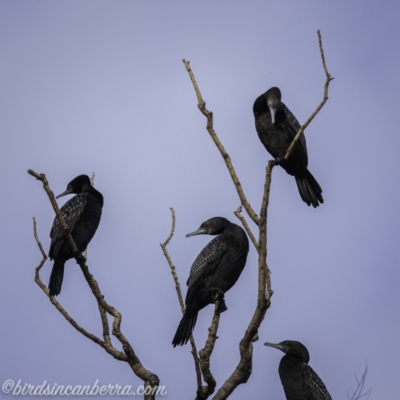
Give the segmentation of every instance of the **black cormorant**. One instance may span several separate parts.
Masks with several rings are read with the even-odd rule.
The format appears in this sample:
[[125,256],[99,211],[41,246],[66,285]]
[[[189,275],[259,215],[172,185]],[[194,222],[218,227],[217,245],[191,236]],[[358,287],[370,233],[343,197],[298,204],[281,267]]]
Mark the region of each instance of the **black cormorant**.
[[281,93],[278,87],[273,87],[256,99],[253,108],[257,133],[261,141],[267,150],[275,159],[275,163],[281,165],[284,170],[289,174],[295,177],[299,192],[303,201],[308,205],[312,204],[314,207],[318,207],[319,203],[323,203],[322,190],[319,184],[307,168],[308,164],[308,159],[305,135],[303,132],[287,161],[284,157],[289,147],[300,127],[299,122],[291,112],[281,100]]
[[330,395],[321,379],[308,364],[310,359],[308,350],[301,342],[287,340],[277,344],[265,343],[265,345],[279,349],[285,353],[279,364],[279,374],[287,400],[332,400]]
[[[56,197],[58,198],[73,193],[77,194],[62,206],[60,210],[63,216],[75,243],[80,252],[84,251],[93,237],[98,227],[102,213],[103,201],[103,195],[93,187],[87,175],[80,175],[71,181],[68,185],[66,191]],[[67,260],[72,258],[74,255],[65,237],[61,226],[56,216],[50,233],[51,243],[49,253],[50,260],[54,259],[54,263],[50,278],[49,286],[50,296],[55,296],[60,293],[63,279],[64,269],[64,265]]]
[[185,302],[186,304],[186,309],[178,327],[172,342],[173,346],[186,344],[192,333],[196,323],[198,312],[209,304],[214,303],[216,294],[219,295],[220,304],[219,309],[215,312],[220,313],[227,309],[224,300],[224,295],[236,282],[245,266],[249,247],[248,237],[242,228],[222,217],[214,217],[204,222],[197,231],[186,235],[186,237],[202,234],[219,235],[205,246],[192,265],[187,283],[188,289]]

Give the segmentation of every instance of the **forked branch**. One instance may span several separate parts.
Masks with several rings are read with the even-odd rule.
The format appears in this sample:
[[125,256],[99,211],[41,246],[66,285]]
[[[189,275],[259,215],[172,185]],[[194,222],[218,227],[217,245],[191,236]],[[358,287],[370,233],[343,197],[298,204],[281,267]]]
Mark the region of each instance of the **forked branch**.
[[324,52],[322,44],[322,39],[320,31],[318,29],[317,33],[318,35],[320,52],[323,66],[326,75],[326,79],[324,87],[324,94],[323,98],[321,102],[316,109],[307,120],[301,127],[297,133],[294,139],[288,149],[286,153],[284,158],[287,160],[293,151],[294,147],[306,128],[319,112],[328,100],[328,95],[329,83],[334,79],[329,73],[326,64]]
[[355,376],[357,383],[356,389],[355,390],[351,390],[352,393],[351,398],[348,390],[347,392],[348,400],[359,400],[365,398],[365,400],[368,400],[372,391],[372,389],[367,390],[369,391],[364,392],[364,388],[367,374],[368,370],[368,366],[367,364],[362,375],[360,379],[356,376]]
[[252,372],[252,364],[253,344],[258,338],[258,331],[264,318],[268,308],[270,307],[272,294],[271,282],[269,273],[269,269],[266,262],[267,244],[267,234],[266,230],[267,222],[267,212],[272,175],[272,170],[274,166],[274,161],[270,160],[266,169],[266,177],[262,205],[260,215],[258,250],[259,279],[258,284],[258,296],[257,305],[250,322],[242,339],[239,346],[240,356],[240,360],[236,368],[231,375],[220,388],[213,399],[221,400],[226,399],[236,388],[239,384],[246,383]]
[[[256,224],[259,228],[259,238],[257,242],[241,213],[241,207],[234,214],[240,219],[252,242],[256,247],[259,256],[258,261],[259,272],[258,297],[257,306],[239,347],[241,357],[238,365],[231,375],[220,388],[214,397],[214,399],[222,400],[227,398],[239,384],[247,382],[252,370],[252,363],[253,341],[258,340],[258,330],[271,303],[271,297],[273,293],[271,286],[270,273],[266,262],[267,246],[267,213],[272,175],[272,171],[274,166],[274,161],[270,160],[266,169],[266,177],[260,216],[259,218],[248,202],[236,174],[230,159],[213,128],[213,114],[206,107],[192,70],[188,61],[183,60],[184,64],[192,82],[198,101],[198,107],[202,113],[207,119],[207,129],[225,161],[230,174],[242,204],[249,216]],[[328,98],[328,94],[329,82],[333,79],[327,70],[320,31],[318,31],[319,44],[323,66],[326,76],[326,80],[324,88],[324,98],[320,104],[303,126],[299,130],[288,149],[284,159],[288,159],[293,149],[304,130],[317,114],[326,102]]]
[[[209,334],[204,348],[198,354],[193,335],[190,336],[190,341],[192,349],[192,354],[194,359],[197,383],[197,400],[206,400],[214,391],[216,386],[216,382],[210,370],[210,359],[217,337],[217,333],[219,321],[219,315],[214,312],[214,316],[209,330]],[[168,252],[167,245],[173,236],[175,228],[175,212],[173,208],[171,208],[172,222],[171,232],[165,241],[160,245],[170,267],[174,281],[182,313],[184,315],[185,308],[176,269]],[[219,300],[216,298],[215,305],[215,310],[217,310],[219,306]],[[202,385],[202,376],[207,385],[205,386]]]
[[[174,280],[178,298],[181,309],[183,315],[185,311],[185,307],[181,290],[180,285],[175,266],[174,265],[167,249],[167,246],[174,234],[175,228],[175,212],[174,208],[170,208],[172,216],[172,224],[170,233],[164,243],[160,244],[164,254],[170,267],[172,276]],[[202,380],[201,376],[200,363],[198,355],[196,346],[193,335],[191,335],[190,340],[195,367],[196,374],[196,378],[198,391],[200,391],[202,387]]]
[[[70,316],[54,297],[50,297],[49,292],[47,288],[40,279],[39,272],[47,257],[39,240],[36,230],[36,222],[34,219],[34,233],[35,239],[43,256],[42,260],[36,269],[35,278],[36,282],[49,298],[52,303],[74,328],[87,337],[102,347],[111,355],[118,360],[127,362],[135,374],[145,382],[145,387],[150,386],[156,389],[159,384],[159,378],[155,374],[144,368],[129,342],[121,331],[121,314],[112,306],[105,301],[97,282],[90,273],[85,261],[82,257],[77,257],[77,262],[80,266],[85,278],[91,289],[97,301],[102,321],[103,331],[103,340],[88,332],[77,324]],[[56,201],[53,193],[44,174],[40,174],[28,169],[28,173],[41,181],[48,196],[68,242],[75,256],[80,254],[75,244]],[[117,338],[122,345],[124,352],[117,350],[111,343],[108,322],[105,311],[114,317],[112,334]],[[149,400],[155,398],[155,393],[148,396],[144,397]]]
[[[272,295],[271,283],[266,262],[266,228],[267,208],[269,196],[269,191],[271,183],[271,174],[273,166],[273,162],[269,162],[267,169],[262,206],[259,218],[247,201],[230,160],[213,128],[212,113],[205,108],[205,103],[201,96],[200,91],[188,62],[184,59],[184,63],[189,74],[198,98],[198,106],[200,110],[207,118],[207,129],[221,153],[225,161],[242,203],[247,212],[254,222],[258,225],[260,233],[258,243],[247,224],[244,226],[249,235],[259,254],[259,285],[257,306],[253,316],[243,338],[240,343],[240,352],[241,358],[238,365],[232,374],[215,395],[214,399],[226,399],[239,384],[247,382],[252,370],[252,355],[253,349],[252,342],[256,339],[258,330],[270,305],[270,299]],[[236,213],[239,219],[240,212],[238,209]]]

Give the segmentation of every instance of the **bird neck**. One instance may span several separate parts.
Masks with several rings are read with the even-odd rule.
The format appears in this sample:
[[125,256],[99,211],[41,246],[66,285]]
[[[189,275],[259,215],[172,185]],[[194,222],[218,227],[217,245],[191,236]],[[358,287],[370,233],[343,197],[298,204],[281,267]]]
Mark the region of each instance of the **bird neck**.
[[290,364],[303,363],[308,364],[308,360],[303,356],[299,354],[293,355],[295,354],[286,354],[281,360],[281,364]]
[[247,250],[248,252],[248,240],[247,236],[243,230],[242,228],[235,224],[231,223],[224,231],[224,235],[226,235],[229,240],[230,243],[234,243],[238,250]]
[[103,195],[92,186],[88,191],[87,189],[88,194],[98,202],[102,206],[103,206],[104,200]]
[[289,370],[294,367],[302,363],[304,363],[304,361],[303,361],[297,357],[289,354],[290,355],[285,355],[281,360],[279,366],[279,371],[285,371]]

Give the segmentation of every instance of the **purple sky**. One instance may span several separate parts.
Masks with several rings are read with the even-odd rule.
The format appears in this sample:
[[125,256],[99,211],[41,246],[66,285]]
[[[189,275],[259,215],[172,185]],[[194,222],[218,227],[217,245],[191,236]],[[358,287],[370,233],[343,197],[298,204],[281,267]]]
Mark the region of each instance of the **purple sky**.
[[[171,274],[159,245],[171,230],[170,206],[176,208],[176,233],[169,248],[184,290],[190,266],[210,237],[184,238],[210,216],[223,216],[239,224],[233,213],[240,203],[221,156],[210,139],[182,58],[189,59],[208,108],[214,112],[215,128],[233,162],[249,202],[259,212],[268,154],[257,138],[252,110],[254,100],[271,86],[280,86],[285,102],[302,124],[322,99],[324,80],[316,32],[321,29],[329,72],[336,78],[331,84],[328,103],[306,131],[310,169],[323,188],[325,203],[316,210],[302,203],[294,180],[280,168],[274,168],[268,222],[268,261],[272,274],[273,300],[254,346],[253,374],[246,385],[241,385],[230,398],[285,399],[277,370],[282,353],[263,346],[264,341],[300,340],[309,348],[312,367],[318,372],[334,399],[347,399],[346,390],[355,387],[354,374],[360,375],[368,362],[367,388],[373,387],[372,400],[399,398],[400,352],[398,237],[399,215],[398,155],[400,144],[397,122],[400,84],[399,23],[400,6],[394,1],[332,2],[302,1],[278,2],[254,1],[151,2],[127,1],[0,1],[0,43],[1,65],[0,105],[2,190],[0,295],[2,320],[0,384],[9,378],[27,383],[92,384],[97,378],[101,384],[141,385],[126,364],[117,361],[79,333],[60,315],[34,281],[34,269],[42,259],[32,234],[32,216],[37,218],[38,233],[46,251],[50,243],[49,234],[54,214],[41,185],[25,172],[29,168],[46,174],[54,193],[59,194],[76,175],[96,173],[95,186],[106,197],[101,224],[89,248],[88,264],[108,302],[123,313],[122,329],[146,367],[156,373],[167,388],[169,399],[189,399],[195,396],[195,375],[189,346],[172,349],[171,342],[181,316]],[[221,316],[219,336],[210,365],[219,387],[231,373],[239,360],[238,344],[254,311],[257,293],[257,255],[251,247],[247,265],[238,283],[226,296],[228,311]],[[101,328],[96,304],[78,266],[71,260],[66,266],[63,288],[58,300],[83,327],[101,336]],[[200,313],[194,335],[199,349],[204,344],[213,309],[209,307]],[[47,261],[40,275],[47,285],[52,263]]]

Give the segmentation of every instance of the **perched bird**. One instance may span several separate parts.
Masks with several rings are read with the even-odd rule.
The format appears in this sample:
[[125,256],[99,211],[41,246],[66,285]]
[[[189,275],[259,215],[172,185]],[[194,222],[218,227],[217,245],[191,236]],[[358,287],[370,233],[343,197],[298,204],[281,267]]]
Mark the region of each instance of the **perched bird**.
[[214,217],[204,222],[197,231],[187,234],[186,237],[202,234],[215,235],[219,235],[208,243],[200,253],[192,265],[187,283],[188,289],[185,302],[186,309],[178,327],[172,342],[173,346],[186,344],[192,333],[196,323],[198,312],[209,304],[214,303],[217,298],[221,301],[218,310],[216,310],[217,314],[227,310],[224,299],[224,294],[235,284],[239,277],[245,266],[249,247],[248,237],[242,228],[221,217]]
[[288,160],[283,159],[296,134],[300,128],[299,122],[291,112],[281,100],[281,93],[279,88],[273,87],[256,99],[253,108],[255,119],[256,130],[261,141],[267,150],[275,159],[275,164],[279,164],[287,173],[295,177],[299,192],[302,199],[309,206],[318,207],[319,203],[323,203],[322,190],[319,184],[307,168],[308,164],[308,159],[305,135],[302,133],[291,154]]
[[281,360],[279,366],[279,374],[287,400],[332,400],[332,399],[321,379],[308,364],[310,359],[308,350],[301,342],[287,340],[277,344],[265,343],[266,346],[274,347],[286,353]]
[[[58,198],[72,193],[77,194],[63,205],[60,210],[63,216],[75,243],[80,252],[84,251],[93,237],[98,227],[102,213],[103,201],[103,195],[93,187],[88,176],[84,175],[80,175],[71,181],[68,185],[66,191],[56,197]],[[50,278],[49,285],[50,296],[55,296],[60,293],[63,279],[64,269],[64,265],[67,260],[73,258],[74,255],[66,239],[62,228],[57,218],[55,217],[50,234],[51,242],[49,253],[50,260],[54,259],[54,263]]]

